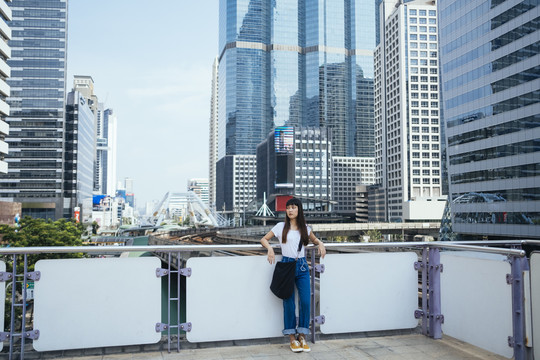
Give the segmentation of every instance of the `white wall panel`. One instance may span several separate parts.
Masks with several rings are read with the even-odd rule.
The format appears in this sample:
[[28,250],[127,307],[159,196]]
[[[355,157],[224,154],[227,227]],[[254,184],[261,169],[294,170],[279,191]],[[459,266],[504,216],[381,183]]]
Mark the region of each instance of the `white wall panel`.
[[511,285],[506,283],[506,274],[511,273],[511,268],[506,256],[464,252],[442,252],[440,259],[443,269],[441,276],[441,311],[444,316],[444,322],[442,328],[443,333],[476,346],[509,358],[513,356],[513,351],[508,345],[508,336],[512,336],[512,310]]
[[325,316],[325,323],[320,326],[321,332],[327,334],[413,328],[418,325],[418,320],[414,318],[414,313],[418,308],[418,272],[414,268],[414,262],[419,259],[415,253],[373,253],[351,254],[334,254],[328,255],[321,261],[326,267],[320,278],[320,313]]
[[41,260],[36,263],[35,270],[41,272],[41,278],[35,282],[34,301],[34,328],[40,331],[39,339],[33,341],[34,348],[38,351],[44,351],[153,343],[159,342],[162,334],[155,331],[155,325],[161,321],[161,279],[156,276],[156,269],[161,267],[160,259],[153,257],[139,258],[75,259]]
[[186,279],[186,321],[192,323],[192,330],[186,334],[189,342],[196,342],[262,338],[282,336],[283,322],[283,309],[282,300],[273,295],[269,288],[275,265],[268,264],[266,256],[247,256],[240,257],[189,258],[186,266],[192,269],[192,275]]

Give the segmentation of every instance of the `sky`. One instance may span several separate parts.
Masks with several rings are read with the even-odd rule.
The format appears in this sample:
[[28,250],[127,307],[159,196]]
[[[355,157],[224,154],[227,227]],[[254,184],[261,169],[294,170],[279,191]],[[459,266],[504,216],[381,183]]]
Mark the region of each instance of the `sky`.
[[185,192],[189,178],[208,178],[208,150],[212,64],[218,53],[218,0],[163,0],[155,2],[136,0],[69,0],[68,21],[67,92],[73,88],[73,75],[90,75],[94,81],[94,92],[107,108],[112,108],[117,118],[118,125],[117,152],[117,179],[122,182],[127,176],[133,180],[137,208],[143,207],[147,201],[160,200],[168,191]]

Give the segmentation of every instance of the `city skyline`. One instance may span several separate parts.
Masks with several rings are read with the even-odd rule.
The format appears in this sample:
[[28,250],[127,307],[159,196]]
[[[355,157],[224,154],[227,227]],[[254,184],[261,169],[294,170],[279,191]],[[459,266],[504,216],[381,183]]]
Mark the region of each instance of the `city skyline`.
[[[213,1],[185,2],[165,1],[154,14],[141,1],[119,1],[111,2],[100,0],[91,3],[83,2],[70,2],[68,9],[68,52],[66,84],[69,92],[74,75],[89,75],[95,80],[95,92],[102,103],[113,109],[118,119],[118,180],[130,177],[134,182],[134,190],[138,208],[148,201],[161,199],[167,191],[184,191],[189,178],[208,177],[208,126],[210,115],[210,104],[212,65],[217,52],[218,34],[218,5]],[[193,33],[195,27],[200,30]]]

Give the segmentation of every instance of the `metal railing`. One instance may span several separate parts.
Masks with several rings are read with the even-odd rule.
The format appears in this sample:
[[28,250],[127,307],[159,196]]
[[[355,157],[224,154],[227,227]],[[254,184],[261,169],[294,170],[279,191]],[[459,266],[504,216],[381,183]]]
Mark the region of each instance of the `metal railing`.
[[[527,360],[527,350],[525,346],[525,321],[523,307],[524,292],[523,270],[528,269],[526,251],[520,249],[523,245],[540,246],[540,241],[483,241],[454,243],[440,242],[351,243],[326,243],[327,251],[383,249],[412,249],[418,251],[420,255],[415,267],[421,273],[422,293],[422,305],[415,315],[421,320],[422,334],[437,339],[442,337],[441,323],[444,319],[440,307],[440,273],[442,269],[439,258],[439,250],[461,250],[497,254],[507,256],[511,265],[513,332],[512,343],[515,360]],[[162,253],[169,254],[168,267],[163,275],[168,275],[168,309],[169,323],[164,325],[160,330],[167,331],[168,350],[171,351],[171,329],[178,329],[176,348],[180,351],[180,330],[187,331],[190,324],[180,324],[180,291],[179,278],[186,275],[180,263],[181,254],[204,251],[262,250],[261,245],[168,245],[164,246],[108,246],[0,248],[0,255],[11,258],[12,270],[0,273],[0,281],[12,282],[10,331],[0,332],[0,341],[9,341],[9,360],[16,351],[15,339],[20,337],[20,359],[24,359],[25,340],[39,338],[39,331],[26,329],[26,308],[27,296],[24,290],[29,280],[39,280],[40,273],[28,271],[28,255],[41,254],[59,254],[82,253],[89,254],[143,252]],[[325,320],[316,316],[314,305],[316,301],[315,284],[317,274],[321,269],[317,264],[316,247],[309,246],[305,249],[310,260],[312,289],[311,300],[311,327],[312,341],[316,342],[316,325]],[[22,322],[19,330],[15,328],[15,312],[18,307],[22,308]],[[171,293],[171,273],[177,273],[178,289],[176,295]],[[174,325],[171,317],[171,303],[176,303],[178,317]],[[17,304],[16,289],[17,282],[22,286],[21,302]],[[23,269],[17,269],[17,261],[19,256],[23,256]],[[176,270],[171,268],[176,261]],[[176,260],[172,257],[176,253]],[[277,248],[278,244],[271,245]]]

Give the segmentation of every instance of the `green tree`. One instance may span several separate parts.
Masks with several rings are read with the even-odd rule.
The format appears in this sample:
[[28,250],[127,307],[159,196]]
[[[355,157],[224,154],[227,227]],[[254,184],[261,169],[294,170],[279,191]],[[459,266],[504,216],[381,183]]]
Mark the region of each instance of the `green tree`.
[[382,234],[379,230],[375,229],[371,229],[366,232],[364,234],[370,238],[370,242],[381,242],[382,240]]
[[[76,223],[72,220],[62,219],[55,221],[26,217],[21,219],[19,227],[0,225],[0,236],[4,245],[10,247],[38,247],[61,246],[82,246],[81,236],[84,230],[82,224]],[[41,259],[76,258],[82,257],[83,253],[75,253],[71,254],[29,254],[27,257],[28,270],[32,271],[36,262]],[[19,269],[22,269],[23,263],[23,257],[19,256],[17,262]],[[9,256],[6,262],[11,265],[13,257]]]

